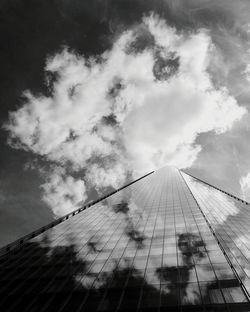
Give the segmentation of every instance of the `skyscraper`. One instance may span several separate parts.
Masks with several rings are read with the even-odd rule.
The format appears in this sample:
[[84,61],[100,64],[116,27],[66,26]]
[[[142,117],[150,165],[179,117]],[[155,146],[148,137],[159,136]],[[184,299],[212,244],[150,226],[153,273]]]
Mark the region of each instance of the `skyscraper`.
[[68,215],[4,248],[0,260],[0,278],[1,284],[0,311],[17,311],[21,312],[42,311],[199,311],[249,311],[250,275],[250,231],[248,226],[250,222],[250,207],[247,203],[172,167],[165,167],[140,179],[102,199]]

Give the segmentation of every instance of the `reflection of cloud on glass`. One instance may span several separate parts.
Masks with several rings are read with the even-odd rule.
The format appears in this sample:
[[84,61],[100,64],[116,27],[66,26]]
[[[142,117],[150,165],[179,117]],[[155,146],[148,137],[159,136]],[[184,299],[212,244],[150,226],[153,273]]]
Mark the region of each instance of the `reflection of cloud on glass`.
[[194,282],[196,283],[188,283],[187,287],[181,288],[181,303],[189,305],[189,304],[194,305],[196,305],[201,304],[202,300],[201,298],[200,291],[198,283]]
[[142,211],[133,200],[130,193],[128,192],[126,193],[122,193],[118,195],[116,199],[120,199],[121,201],[114,203],[113,202],[112,208],[115,213],[120,214],[123,216],[124,220],[124,224],[122,225],[124,228],[124,233],[129,237],[130,241],[135,242],[136,245],[139,249],[143,248],[146,237],[140,228],[140,222],[139,222],[143,217],[143,213]]
[[199,235],[191,233],[183,233],[179,235],[178,240],[178,247],[182,254],[184,261],[185,264],[188,265],[192,263],[191,258],[194,257],[199,259],[197,260],[199,260],[205,257],[205,253],[199,248],[201,247],[205,247],[205,243],[201,238]]
[[214,225],[221,224],[226,221],[229,216],[237,215],[239,212],[239,207],[237,207],[235,201],[225,194],[201,182],[182,172],[182,175],[187,183],[192,192],[196,199],[202,210],[209,219],[210,223]]
[[250,257],[250,252],[249,247],[250,243],[250,234],[246,232],[246,234],[241,235],[237,238],[234,241],[236,247],[237,245],[237,248],[232,248],[231,251],[231,256],[233,264],[238,267],[238,273],[247,290],[250,291],[250,265],[249,261]]
[[[157,268],[156,273],[163,284],[162,291],[168,296],[170,301],[177,302],[178,300],[178,295],[176,292],[176,288],[180,286],[181,299],[182,304],[199,304],[201,300],[200,292],[198,284],[197,275],[199,280],[207,283],[207,286],[215,281],[215,275],[211,273],[211,266],[207,265],[199,265],[207,255],[203,250],[206,246],[206,244],[198,234],[189,232],[183,233],[177,235],[177,243],[176,245],[178,249],[178,266],[175,259],[177,255],[173,253],[172,256],[167,254],[165,263],[169,261],[167,259],[172,257],[172,263],[176,262],[176,264],[171,266],[167,265]],[[172,251],[174,251],[175,245],[172,246]],[[170,238],[167,244],[171,244]],[[204,287],[204,293],[208,289]],[[207,279],[203,278],[207,275]],[[174,242],[173,237],[171,242]]]
[[[38,262],[38,273],[41,266],[46,268],[44,273],[47,279],[48,265],[53,266],[51,280],[42,280],[41,284],[50,284],[52,288],[71,292],[67,299],[59,293],[60,297],[57,304],[63,304],[64,299],[68,300],[66,304],[72,312],[72,306],[76,304],[73,299],[77,298],[84,303],[83,309],[87,311],[104,310],[115,311],[119,309],[125,310],[130,304],[134,310],[138,308],[149,310],[159,306],[168,311],[174,308],[184,306],[183,311],[187,309],[192,310],[192,305],[213,304],[222,304],[236,302],[244,302],[245,298],[241,286],[215,237],[221,233],[224,238],[231,246],[233,242],[227,239],[223,232],[225,224],[239,217],[239,213],[235,216],[228,216],[227,222],[217,227],[215,235],[211,230],[200,210],[187,188],[185,181],[179,178],[173,181],[173,187],[176,192],[165,193],[158,187],[157,183],[162,183],[160,177],[166,178],[168,174],[164,174],[151,179],[152,193],[142,185],[144,191],[140,193],[140,188],[133,190],[129,190],[119,195],[114,194],[111,200],[106,199],[103,204],[97,204],[39,236],[33,240],[32,251],[24,249],[24,254],[35,255],[30,262],[33,271],[33,259]],[[249,271],[244,258],[247,254],[238,255],[233,247],[229,254],[235,257],[234,267],[239,270],[242,265],[242,271],[238,273],[244,283],[248,286],[246,275]],[[248,236],[242,234],[238,241],[233,241],[244,251],[243,245],[247,245]],[[22,259],[22,254],[14,257]],[[146,189],[149,197],[144,196]],[[39,311],[39,307],[35,307],[35,311]],[[0,272],[3,270],[0,262]],[[19,260],[18,264],[24,265]],[[195,310],[202,308],[198,306]]]
[[248,200],[249,202],[250,196],[250,172],[246,175],[241,177],[240,179],[240,183],[242,195],[244,200]]
[[[202,238],[196,233],[192,232],[178,233],[176,236],[165,238],[165,253],[162,260],[162,248],[150,247],[149,242],[141,230],[138,230],[141,218],[138,215],[138,206],[131,200],[128,202],[117,202],[115,211],[114,206],[110,207],[106,206],[106,212],[102,214],[103,222],[109,224],[110,230],[114,230],[113,220],[108,216],[118,215],[121,222],[120,227],[123,232],[120,239],[121,243],[131,247],[126,252],[115,248],[116,243],[106,242],[104,237],[94,235],[93,228],[86,223],[86,227],[82,225],[84,245],[78,253],[78,257],[87,264],[87,270],[82,274],[75,274],[76,281],[80,283],[84,289],[92,289],[97,292],[103,291],[112,280],[113,285],[118,285],[126,282],[128,286],[134,286],[140,284],[146,285],[155,296],[159,296],[161,282],[162,284],[162,294],[166,305],[178,303],[180,299],[183,304],[199,304],[201,299],[200,294],[197,290],[197,276],[204,286],[202,296],[207,296],[210,285],[214,283],[215,275],[213,275],[211,269],[208,264],[202,265],[206,261],[202,261],[208,256],[203,252],[206,245]],[[148,227],[144,233],[150,232],[154,225],[154,220],[148,221]],[[104,208],[100,205],[92,215]],[[155,234],[154,239],[160,238],[159,234]],[[109,297],[107,296],[106,301],[111,302]],[[139,256],[132,260],[136,253]],[[66,243],[65,238],[60,242]],[[65,226],[62,223],[63,232]],[[179,257],[177,266],[177,256]],[[135,243],[134,246],[129,243]],[[61,231],[57,230],[57,234]]]
[[131,220],[127,220],[127,227],[126,225],[125,233],[127,234],[131,241],[134,241],[139,249],[144,247],[144,241],[146,238],[146,236],[141,232],[135,228]]
[[117,204],[113,206],[114,211],[117,213],[124,213],[124,214],[128,213],[129,210],[128,203],[123,201],[122,202]]
[[112,210],[112,208],[111,210],[107,203],[105,205],[104,203],[105,201],[98,203],[99,211],[99,213],[103,215],[105,217],[103,218],[114,219],[114,214]]
[[[250,292],[250,266],[249,262],[250,256],[250,245],[249,241],[250,236],[249,223],[250,217],[249,206],[245,203],[237,199],[235,199],[214,188],[196,180],[186,174],[182,173],[183,176],[198,202],[209,223],[214,227],[215,234],[222,247],[226,252],[231,263],[235,268],[238,275],[245,288]],[[215,248],[214,244],[210,241],[207,246],[211,250],[209,256],[213,264],[216,263],[215,272],[219,280],[227,280],[231,279],[235,285],[235,292],[238,292],[239,287],[230,267],[227,265],[225,257],[221,250],[214,250]],[[237,300],[236,295],[229,294]]]
[[98,243],[100,239],[100,237],[97,237],[94,236],[90,237],[90,238],[87,243],[88,249],[89,247],[90,252],[96,252],[100,251],[98,249]]

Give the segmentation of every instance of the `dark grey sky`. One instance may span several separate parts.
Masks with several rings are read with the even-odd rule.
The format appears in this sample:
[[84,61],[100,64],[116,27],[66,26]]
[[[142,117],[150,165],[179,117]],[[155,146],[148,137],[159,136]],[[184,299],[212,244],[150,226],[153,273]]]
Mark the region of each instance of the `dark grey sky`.
[[165,164],[171,164],[184,168],[200,177],[250,198],[249,121],[249,69],[250,1],[219,0],[215,1],[207,0],[170,1],[166,0],[94,0],[90,1],[72,0],[7,0],[0,3],[0,36],[1,40],[0,57],[1,66],[0,79],[1,122],[0,139],[1,143],[0,160],[0,244],[5,244],[47,223],[56,217],[76,208],[85,201]]

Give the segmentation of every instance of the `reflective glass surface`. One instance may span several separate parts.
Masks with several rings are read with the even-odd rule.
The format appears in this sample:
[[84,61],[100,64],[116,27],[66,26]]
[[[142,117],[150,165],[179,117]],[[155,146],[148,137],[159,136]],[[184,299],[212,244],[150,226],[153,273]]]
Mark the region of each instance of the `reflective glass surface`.
[[[249,311],[248,301],[238,278],[218,242],[205,216],[209,212],[205,209],[203,213],[189,189],[189,184],[200,193],[195,183],[185,176],[186,182],[178,169],[168,167],[161,169],[111,196],[29,241],[21,247],[0,258],[0,278],[1,288],[0,303],[1,311],[134,311]],[[227,235],[225,247],[231,248],[229,244],[228,229],[224,230],[224,225],[230,216],[235,217],[238,212],[228,205],[228,213],[221,214],[214,208],[219,219],[209,219],[220,236]],[[213,202],[213,198],[209,195],[205,204]],[[240,239],[239,233],[233,238],[236,245],[236,237]],[[237,262],[238,256],[232,255]],[[218,224],[224,224],[222,229]]]
[[[222,248],[228,257],[230,262],[236,271],[241,281],[244,285],[248,293],[250,293],[250,212],[250,206],[240,200],[226,194],[184,173],[181,173],[197,201],[209,223],[213,229],[219,241]],[[221,255],[215,255],[215,257],[219,259],[224,257]]]

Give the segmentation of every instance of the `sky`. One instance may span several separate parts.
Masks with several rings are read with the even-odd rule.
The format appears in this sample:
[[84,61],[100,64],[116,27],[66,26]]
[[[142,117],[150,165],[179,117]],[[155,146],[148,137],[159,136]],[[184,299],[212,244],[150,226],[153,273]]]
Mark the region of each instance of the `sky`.
[[1,121],[0,134],[0,246],[8,243],[87,203],[151,171],[166,165],[172,165],[250,201],[250,122],[249,110],[250,86],[250,2],[246,0],[146,0],[94,0],[90,1],[70,0],[7,0],[0,3],[1,33],[0,60],[1,64],[0,81]]

